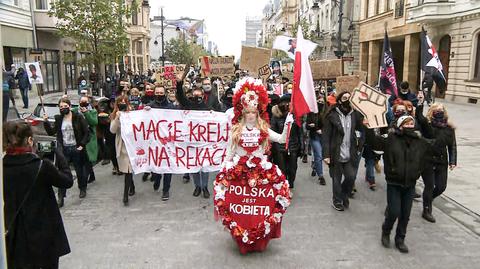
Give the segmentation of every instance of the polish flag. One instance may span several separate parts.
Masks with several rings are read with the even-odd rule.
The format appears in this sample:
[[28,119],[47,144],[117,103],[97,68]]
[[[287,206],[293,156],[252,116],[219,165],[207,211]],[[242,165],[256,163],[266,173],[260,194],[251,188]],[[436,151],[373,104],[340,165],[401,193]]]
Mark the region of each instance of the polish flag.
[[297,36],[295,53],[294,72],[292,98],[293,113],[295,116],[297,125],[301,126],[301,117],[309,112],[318,113],[318,109],[313,80],[311,69],[308,57],[316,48],[317,44],[303,38],[302,28],[299,25]]

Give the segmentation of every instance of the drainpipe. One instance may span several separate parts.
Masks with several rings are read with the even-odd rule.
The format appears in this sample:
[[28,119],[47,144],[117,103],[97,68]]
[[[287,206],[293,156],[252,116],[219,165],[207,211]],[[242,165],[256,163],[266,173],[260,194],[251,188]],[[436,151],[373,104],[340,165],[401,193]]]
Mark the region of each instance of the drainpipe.
[[32,21],[33,38],[34,46],[35,49],[38,49],[38,44],[36,28],[35,23],[35,19],[34,8],[35,2],[32,0],[28,1],[30,2],[31,22]]

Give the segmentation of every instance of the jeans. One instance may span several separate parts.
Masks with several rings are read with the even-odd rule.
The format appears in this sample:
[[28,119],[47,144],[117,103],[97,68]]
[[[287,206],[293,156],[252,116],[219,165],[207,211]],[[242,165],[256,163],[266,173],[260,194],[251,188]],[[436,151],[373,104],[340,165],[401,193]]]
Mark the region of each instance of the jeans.
[[314,170],[319,177],[323,176],[323,162],[322,153],[321,136],[318,134],[313,135],[315,136],[310,137],[310,144],[313,152],[314,160]]
[[366,180],[370,183],[375,183],[375,171],[374,173],[375,159],[373,158],[365,158],[366,176]]
[[20,87],[20,91],[24,105],[24,108],[28,108],[28,96],[29,90],[28,88],[22,89]]
[[448,166],[439,164],[441,165],[428,165],[422,173],[422,178],[424,182],[423,201],[425,207],[431,208],[433,200],[444,192],[446,188],[447,184]]
[[415,186],[408,187],[404,187],[396,185],[391,184],[387,184],[387,213],[385,217],[385,220],[382,226],[383,233],[390,234],[391,231],[396,220],[398,219],[398,222],[396,232],[395,241],[402,241],[405,237],[411,211],[413,199],[413,195],[415,194]]
[[10,96],[8,91],[3,91],[2,99],[3,107],[3,113],[2,118],[5,123],[6,120],[8,115],[10,100]]
[[199,187],[203,189],[208,187],[209,175],[209,173],[207,172],[198,172],[191,175],[193,178],[195,187]]
[[[163,191],[165,192],[169,191],[171,183],[172,175],[173,174],[163,174]],[[159,186],[162,178],[162,174],[160,174],[152,173],[152,178],[154,181],[154,185]]]
[[[348,194],[352,192],[355,180],[355,167],[356,161],[349,160],[351,161],[345,163],[337,162],[330,167],[332,178],[332,183],[333,181],[332,187],[333,195],[332,199],[334,203],[342,203],[346,198],[347,200]],[[342,181],[343,176],[344,180]]]
[[77,176],[78,186],[80,190],[86,190],[87,186],[86,161],[85,151],[84,150],[80,151],[78,151],[76,146],[64,146],[63,148],[63,152],[66,159],[68,163],[73,163],[75,171]]

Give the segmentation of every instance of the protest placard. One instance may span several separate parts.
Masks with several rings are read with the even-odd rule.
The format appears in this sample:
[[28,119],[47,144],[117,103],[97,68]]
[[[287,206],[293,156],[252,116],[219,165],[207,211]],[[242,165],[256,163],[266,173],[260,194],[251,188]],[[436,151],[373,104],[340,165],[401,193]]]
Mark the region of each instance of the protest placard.
[[204,56],[200,57],[201,73],[203,77],[226,77],[224,76],[230,77],[235,75],[234,56],[220,56],[216,57],[212,56]]
[[360,81],[367,83],[367,72],[359,70],[358,71],[354,71],[353,74],[354,75],[358,75],[360,79]]
[[171,89],[176,87],[176,80],[181,78],[183,74],[185,69],[185,65],[172,65],[168,66],[160,67],[156,70],[155,76],[156,82],[158,82],[168,89]]
[[311,68],[312,72],[312,76],[314,80],[320,80],[333,79],[340,76],[343,76],[343,61],[340,59],[335,59],[333,60],[328,60],[310,61]]
[[25,63],[25,67],[30,84],[43,84],[43,78],[39,63],[40,62],[33,62],[29,63]]
[[387,96],[362,82],[357,89],[353,90],[350,100],[352,107],[358,111],[363,114],[368,123],[368,128],[379,128],[388,126],[386,119],[387,107]]
[[271,49],[260,48],[252,47],[242,46],[242,49],[240,63],[240,69],[244,70],[248,70],[250,75],[253,76],[258,77],[260,68],[266,65],[269,65],[270,61],[271,53]]
[[341,76],[336,78],[336,86],[335,90],[337,95],[341,93],[346,91],[351,92],[356,88],[358,87],[361,81],[358,75],[351,75],[349,76]]
[[259,74],[258,74],[260,78],[264,81],[265,81],[271,76],[272,72],[269,65],[268,64],[263,66],[259,69]]
[[172,110],[152,109],[148,111],[142,110],[122,113],[120,118],[122,135],[130,160],[132,168],[135,174],[147,172],[152,172],[160,174],[167,173],[194,173],[200,170],[207,172],[218,171],[225,157],[229,132],[231,128],[227,115],[223,113],[206,111]]

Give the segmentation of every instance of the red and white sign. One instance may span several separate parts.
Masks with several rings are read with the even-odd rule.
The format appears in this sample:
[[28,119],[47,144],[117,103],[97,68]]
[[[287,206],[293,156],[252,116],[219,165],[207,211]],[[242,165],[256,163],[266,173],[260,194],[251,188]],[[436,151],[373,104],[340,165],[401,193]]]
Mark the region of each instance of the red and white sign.
[[226,113],[203,111],[177,110],[152,109],[148,111],[142,110],[123,113],[120,118],[122,138],[125,144],[133,170],[135,174],[147,172],[180,174],[185,173],[194,173],[200,171],[208,172],[220,170],[225,157],[229,133],[231,126]]

